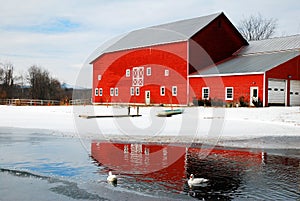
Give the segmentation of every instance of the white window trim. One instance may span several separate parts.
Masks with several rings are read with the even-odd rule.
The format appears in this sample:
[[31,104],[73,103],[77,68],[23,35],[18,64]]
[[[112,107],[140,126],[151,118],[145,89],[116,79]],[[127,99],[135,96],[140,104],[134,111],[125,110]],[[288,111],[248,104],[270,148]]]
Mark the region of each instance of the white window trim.
[[135,91],[134,87],[130,87],[130,95],[133,96],[134,96],[135,92]]
[[[161,86],[160,89],[160,96],[165,96],[166,92],[165,86]],[[163,92],[165,93],[162,93]]]
[[136,96],[139,96],[140,94],[140,88],[138,87],[137,86],[135,92],[136,90]]
[[115,93],[115,96],[118,96],[119,94],[118,88],[116,88],[114,89]]
[[[232,87],[225,87],[225,100],[233,100],[234,96],[234,88]],[[227,91],[228,89],[232,89],[232,97],[230,98],[228,98],[228,94]]]
[[99,96],[102,96],[103,94],[103,89],[101,88],[99,88]]
[[[177,96],[178,92],[177,90],[177,86],[172,86],[172,96]],[[174,94],[174,92],[175,92],[175,93]]]
[[98,96],[99,94],[98,88],[95,88],[95,96]]
[[110,88],[110,96],[114,96],[114,88]]
[[[210,88],[208,87],[202,87],[202,99],[204,100],[208,100],[210,96]],[[204,93],[205,95],[204,90],[206,90],[207,88],[208,92],[207,95],[208,93],[208,97],[206,98],[204,98]]]
[[166,75],[164,76],[169,76],[169,70],[166,69],[164,73]]
[[130,77],[130,69],[126,69],[126,74],[125,75],[126,77]]
[[152,72],[152,71],[151,67],[147,67],[146,71],[146,75],[149,76],[151,76]]

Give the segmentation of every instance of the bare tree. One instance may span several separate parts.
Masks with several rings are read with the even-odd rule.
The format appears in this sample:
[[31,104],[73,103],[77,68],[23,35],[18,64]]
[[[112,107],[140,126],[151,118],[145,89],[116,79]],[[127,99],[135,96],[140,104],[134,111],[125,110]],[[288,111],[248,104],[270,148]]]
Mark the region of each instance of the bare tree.
[[237,27],[238,29],[245,39],[249,40],[249,41],[266,39],[271,37],[275,32],[277,27],[277,19],[269,18],[271,19],[263,18],[260,13],[256,15],[251,15],[251,16],[240,21],[240,22]]
[[9,87],[13,86],[14,82],[13,72],[14,70],[13,64],[9,63],[5,63],[7,64],[4,64],[4,71],[3,84],[5,87]]
[[9,63],[1,63],[0,72],[0,98],[11,98],[15,95],[13,93],[14,91],[14,79],[15,81],[14,72],[14,68],[13,64]]
[[4,73],[3,65],[4,64],[0,63],[0,85],[3,84],[3,79],[4,81],[3,77]]
[[51,77],[48,71],[34,65],[35,66],[31,66],[28,70],[28,80],[30,84],[31,88],[31,94],[32,98],[37,99],[53,99],[60,100],[61,96],[61,91],[62,91],[60,83],[58,80]]

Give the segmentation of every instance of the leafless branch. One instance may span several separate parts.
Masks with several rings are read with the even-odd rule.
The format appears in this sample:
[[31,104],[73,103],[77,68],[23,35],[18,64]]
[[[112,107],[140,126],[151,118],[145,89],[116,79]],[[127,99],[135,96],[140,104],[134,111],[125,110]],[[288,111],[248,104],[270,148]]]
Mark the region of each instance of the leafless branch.
[[263,18],[260,13],[256,15],[251,15],[251,16],[240,21],[239,25],[237,27],[240,32],[243,36],[246,39],[250,41],[255,40],[260,40],[270,38],[275,33],[277,26],[277,19],[269,18],[271,19]]

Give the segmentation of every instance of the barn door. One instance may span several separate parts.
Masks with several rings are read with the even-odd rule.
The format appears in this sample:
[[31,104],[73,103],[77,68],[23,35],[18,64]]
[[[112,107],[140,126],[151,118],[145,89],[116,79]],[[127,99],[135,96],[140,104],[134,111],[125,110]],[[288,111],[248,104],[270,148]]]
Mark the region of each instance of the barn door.
[[253,101],[258,101],[258,87],[250,87],[250,106],[254,106]]
[[144,85],[144,67],[135,67],[131,70],[133,71],[132,82],[132,86],[138,86],[140,87]]
[[268,82],[268,104],[275,105],[285,105],[286,95],[286,81],[284,80],[275,80],[269,79]]
[[300,81],[295,80],[291,80],[290,83],[290,105],[293,106],[299,106],[300,104]]
[[150,91],[148,90],[149,91],[145,91],[145,103],[146,105],[150,105],[151,98],[150,97]]

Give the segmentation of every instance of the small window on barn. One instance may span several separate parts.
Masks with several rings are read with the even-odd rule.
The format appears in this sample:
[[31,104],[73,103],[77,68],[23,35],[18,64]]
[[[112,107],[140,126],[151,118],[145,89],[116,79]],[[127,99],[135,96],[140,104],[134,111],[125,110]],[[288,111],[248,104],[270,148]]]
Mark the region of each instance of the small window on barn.
[[126,77],[130,77],[130,69],[126,69]]
[[165,76],[169,76],[169,70],[165,70],[165,74],[164,72]]
[[133,96],[134,96],[135,93],[134,88],[135,87],[130,87],[130,95]]
[[101,88],[99,88],[99,96],[102,96],[103,94],[103,89]]
[[95,88],[95,96],[98,96],[98,88]]
[[115,96],[118,96],[118,88],[116,88],[114,89],[115,93]]
[[160,94],[161,96],[165,96],[165,86],[161,86],[160,89]]
[[202,99],[207,100],[209,99],[209,94],[210,96],[209,92],[210,94],[209,87],[203,87],[202,90]]
[[140,94],[140,88],[138,87],[136,87],[136,96],[139,96]]
[[151,76],[151,67],[147,67],[146,72],[146,74],[147,76]]
[[114,88],[110,88],[110,96],[114,96]]
[[226,87],[225,90],[225,100],[233,100],[233,87]]
[[295,92],[295,95],[299,95],[299,92]]
[[177,86],[172,86],[172,96],[177,96]]
[[102,77],[101,75],[98,75],[98,79],[99,81],[103,78]]
[[272,88],[268,88],[269,91],[272,91]]
[[284,91],[284,89],[280,89],[280,91]]

